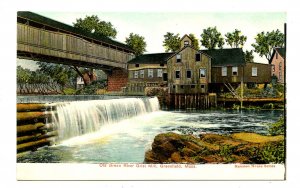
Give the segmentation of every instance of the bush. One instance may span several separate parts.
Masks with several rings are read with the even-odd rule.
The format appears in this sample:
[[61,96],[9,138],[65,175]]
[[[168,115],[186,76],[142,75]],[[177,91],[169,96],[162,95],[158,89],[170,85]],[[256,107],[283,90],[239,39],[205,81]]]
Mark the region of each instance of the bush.
[[67,88],[63,90],[63,93],[66,95],[74,95],[76,92],[76,90],[72,88]]
[[264,104],[262,108],[265,109],[274,109],[274,104],[272,103],[266,103],[268,104]]
[[275,135],[284,135],[285,131],[285,124],[284,119],[282,116],[278,121],[269,125],[269,129],[268,130],[270,135],[274,136]]
[[96,80],[98,81],[93,81],[90,85],[86,86],[85,87],[81,89],[76,91],[76,95],[94,95],[98,93],[96,92],[100,89],[102,89],[106,88],[107,82],[106,84],[106,80]]
[[284,141],[282,141],[278,143],[272,143],[268,144],[261,149],[258,153],[258,154],[257,158],[260,163],[284,163],[285,159],[285,150]]

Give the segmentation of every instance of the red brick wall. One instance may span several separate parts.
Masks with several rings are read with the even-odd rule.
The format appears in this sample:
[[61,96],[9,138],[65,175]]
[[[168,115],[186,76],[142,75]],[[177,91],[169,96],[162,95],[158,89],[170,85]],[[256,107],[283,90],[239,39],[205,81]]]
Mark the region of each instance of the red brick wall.
[[124,87],[125,87],[128,81],[128,74],[127,70],[121,69],[114,69],[110,75],[109,73],[107,78],[108,82],[108,91],[121,91],[123,86]]

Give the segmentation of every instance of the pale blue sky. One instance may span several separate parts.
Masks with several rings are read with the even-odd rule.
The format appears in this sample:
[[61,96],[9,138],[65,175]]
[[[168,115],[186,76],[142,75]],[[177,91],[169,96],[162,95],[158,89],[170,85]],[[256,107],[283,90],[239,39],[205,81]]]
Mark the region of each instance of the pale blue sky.
[[[163,43],[163,35],[167,32],[179,33],[182,37],[185,34],[194,33],[198,40],[204,28],[217,26],[217,29],[221,32],[224,38],[227,32],[232,32],[236,28],[242,31],[243,34],[247,36],[247,41],[244,47],[244,50],[252,50],[251,44],[255,42],[254,39],[257,34],[262,31],[270,31],[278,29],[283,32],[286,19],[286,13],[282,12],[164,12],[99,12],[51,12],[37,12],[36,13],[70,25],[78,18],[83,18],[87,15],[97,15],[102,20],[111,22],[118,32],[116,39],[121,42],[124,42],[126,37],[132,32],[144,36],[147,44],[147,53],[151,53],[164,52]],[[255,61],[266,63],[265,59],[255,55]],[[225,45],[224,48],[228,48],[230,46]]]

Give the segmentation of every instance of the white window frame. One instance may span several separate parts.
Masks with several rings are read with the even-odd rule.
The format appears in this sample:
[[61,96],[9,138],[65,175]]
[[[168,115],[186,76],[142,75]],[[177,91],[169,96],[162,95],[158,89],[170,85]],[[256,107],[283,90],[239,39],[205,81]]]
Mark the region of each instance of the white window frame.
[[257,67],[252,67],[252,75],[253,77],[257,77],[258,76],[258,72],[256,71],[258,71]]
[[227,76],[227,67],[225,66],[223,66],[221,72],[222,72],[221,75],[223,76]]
[[153,73],[153,69],[148,69],[148,78],[153,78],[154,77]]
[[[238,76],[238,68],[239,67],[236,66],[232,67],[232,76]],[[236,75],[234,75],[234,72],[236,72]]]
[[163,76],[163,70],[161,69],[157,69],[157,77],[162,78]]
[[139,76],[139,71],[134,71],[134,78],[138,78]]
[[144,70],[140,70],[139,72],[140,74],[140,78],[144,78]]
[[[206,74],[207,74],[206,68],[200,68],[199,73],[200,78],[206,78]],[[201,72],[204,71],[204,76],[202,76]]]

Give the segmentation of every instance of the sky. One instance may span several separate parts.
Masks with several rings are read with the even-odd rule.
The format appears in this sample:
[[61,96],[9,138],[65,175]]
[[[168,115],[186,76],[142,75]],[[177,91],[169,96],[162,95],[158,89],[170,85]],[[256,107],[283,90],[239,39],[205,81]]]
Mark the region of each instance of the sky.
[[[282,32],[284,32],[284,23],[286,23],[286,12],[149,12],[108,12],[104,11],[70,12],[38,11],[33,11],[36,13],[63,23],[71,25],[79,18],[83,19],[87,16],[96,15],[102,20],[107,22],[111,22],[118,32],[115,40],[124,43],[126,38],[132,32],[140,35],[144,37],[147,44],[146,51],[145,53],[157,53],[165,51],[163,44],[164,36],[167,32],[178,33],[182,36],[191,33],[195,34],[196,38],[201,39],[201,34],[205,28],[217,26],[216,27],[221,32],[224,39],[227,32],[232,32],[236,29],[240,29],[243,35],[247,36],[247,40],[243,48],[245,50],[253,50],[252,43],[255,43],[255,36],[262,31],[270,31],[278,29]],[[267,63],[266,57],[260,57],[258,54],[254,53],[254,62]],[[25,65],[36,68],[36,66],[26,63]],[[24,65],[22,60],[18,60],[18,64]],[[224,48],[231,48],[225,42]],[[202,45],[200,49],[205,49]]]

